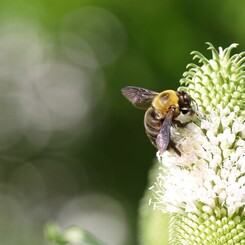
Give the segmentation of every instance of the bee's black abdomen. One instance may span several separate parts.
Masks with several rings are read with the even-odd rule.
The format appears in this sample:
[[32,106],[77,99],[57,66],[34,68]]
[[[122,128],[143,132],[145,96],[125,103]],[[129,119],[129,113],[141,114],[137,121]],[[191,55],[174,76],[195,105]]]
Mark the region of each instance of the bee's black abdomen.
[[151,107],[146,111],[144,120],[144,124],[146,132],[147,135],[152,143],[152,144],[156,146],[156,139],[162,125],[163,120],[161,119],[157,119],[153,108]]

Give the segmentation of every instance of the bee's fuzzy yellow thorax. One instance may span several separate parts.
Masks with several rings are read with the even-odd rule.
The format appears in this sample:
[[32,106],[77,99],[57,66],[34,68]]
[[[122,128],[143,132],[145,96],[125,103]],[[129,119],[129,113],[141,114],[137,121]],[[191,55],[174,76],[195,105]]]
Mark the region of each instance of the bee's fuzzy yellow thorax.
[[165,115],[169,110],[171,106],[175,106],[176,108],[176,115],[174,115],[174,117],[178,116],[179,112],[179,105],[178,103],[179,99],[175,91],[173,90],[165,90],[157,95],[154,99],[152,103],[152,105],[158,114],[162,114]]

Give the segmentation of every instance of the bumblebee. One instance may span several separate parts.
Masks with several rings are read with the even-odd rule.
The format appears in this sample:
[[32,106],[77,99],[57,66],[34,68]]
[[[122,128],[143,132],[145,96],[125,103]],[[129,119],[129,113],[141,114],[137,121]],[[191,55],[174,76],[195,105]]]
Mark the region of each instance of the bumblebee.
[[186,92],[182,91],[166,90],[160,93],[143,88],[131,86],[128,86],[121,89],[122,94],[137,108],[146,110],[144,118],[144,124],[147,135],[154,146],[158,149],[161,154],[170,148],[172,148],[180,157],[181,153],[177,148],[175,142],[171,138],[171,128],[174,124],[179,127],[183,127],[192,121],[194,116],[195,116],[195,112],[191,105],[193,100]]

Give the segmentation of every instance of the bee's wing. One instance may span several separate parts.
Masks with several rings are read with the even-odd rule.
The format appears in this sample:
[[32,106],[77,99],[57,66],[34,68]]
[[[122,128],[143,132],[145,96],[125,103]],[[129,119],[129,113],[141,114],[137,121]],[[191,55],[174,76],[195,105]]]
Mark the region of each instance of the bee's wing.
[[169,111],[166,116],[164,120],[160,130],[158,134],[156,139],[156,143],[157,147],[161,154],[165,151],[166,151],[169,145],[170,139],[170,133],[172,121],[173,115],[173,110],[169,110]]
[[137,108],[140,109],[145,109],[149,108],[153,99],[159,94],[158,93],[150,90],[138,87],[128,86],[121,89],[122,94]]

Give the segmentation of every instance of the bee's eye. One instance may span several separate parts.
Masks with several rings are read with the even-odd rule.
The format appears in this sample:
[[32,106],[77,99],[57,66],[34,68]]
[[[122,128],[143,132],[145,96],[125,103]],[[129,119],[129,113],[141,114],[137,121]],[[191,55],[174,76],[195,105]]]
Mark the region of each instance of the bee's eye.
[[185,101],[189,103],[191,102],[192,98],[188,95],[185,96]]
[[180,111],[184,114],[187,114],[189,110],[187,109],[183,109]]

